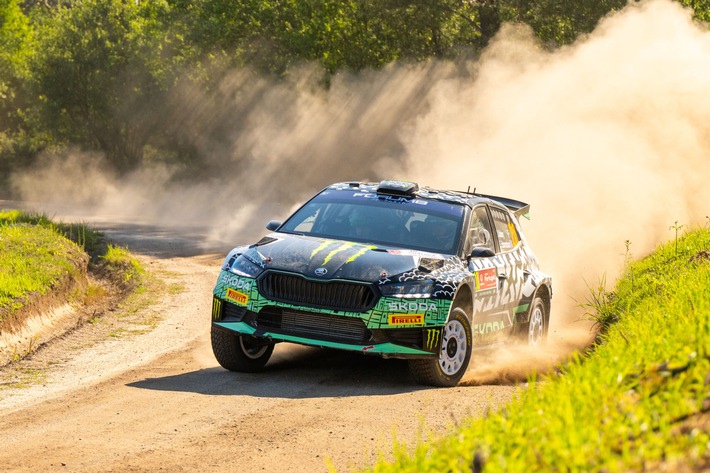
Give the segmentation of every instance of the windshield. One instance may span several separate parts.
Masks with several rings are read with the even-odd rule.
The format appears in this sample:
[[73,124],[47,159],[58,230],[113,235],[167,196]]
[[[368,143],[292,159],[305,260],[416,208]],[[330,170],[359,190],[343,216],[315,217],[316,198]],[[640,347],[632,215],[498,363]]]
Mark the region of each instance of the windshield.
[[315,197],[289,218],[278,231],[292,233],[403,248],[408,248],[437,253],[456,254],[458,248],[464,214],[464,205],[440,201],[398,197],[359,192],[326,190]]

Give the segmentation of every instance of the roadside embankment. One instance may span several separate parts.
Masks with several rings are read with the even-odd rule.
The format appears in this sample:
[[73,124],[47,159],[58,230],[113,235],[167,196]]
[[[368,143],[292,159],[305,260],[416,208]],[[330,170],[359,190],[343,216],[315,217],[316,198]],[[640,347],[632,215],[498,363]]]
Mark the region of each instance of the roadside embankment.
[[126,251],[107,244],[101,235],[82,225],[56,224],[42,215],[30,214],[15,210],[0,211],[0,366],[27,356],[45,343],[97,315],[106,302],[130,291],[139,281],[140,268]]
[[647,469],[669,471],[699,471],[710,466],[710,301],[710,229],[699,229],[659,247],[652,255],[631,263],[631,243],[624,274],[612,291],[605,290],[603,283],[590,291],[586,307],[601,331],[596,343],[588,353],[577,355],[555,374],[532,380],[509,405],[481,419],[466,422],[449,436],[421,444],[412,450],[400,446],[384,455],[394,462],[384,461],[373,466],[373,472],[474,471],[638,471]]

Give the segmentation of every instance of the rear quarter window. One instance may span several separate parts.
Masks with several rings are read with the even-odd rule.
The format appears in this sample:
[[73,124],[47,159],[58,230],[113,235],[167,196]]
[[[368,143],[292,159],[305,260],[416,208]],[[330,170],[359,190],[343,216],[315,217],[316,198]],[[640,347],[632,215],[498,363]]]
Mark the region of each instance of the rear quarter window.
[[500,248],[502,252],[510,251],[516,247],[520,241],[520,237],[516,227],[511,218],[508,212],[498,208],[491,207],[491,211]]

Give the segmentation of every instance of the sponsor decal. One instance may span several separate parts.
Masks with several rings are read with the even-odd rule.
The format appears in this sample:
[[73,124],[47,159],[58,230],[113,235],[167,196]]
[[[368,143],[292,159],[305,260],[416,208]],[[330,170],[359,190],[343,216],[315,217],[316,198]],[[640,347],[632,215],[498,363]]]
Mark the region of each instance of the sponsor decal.
[[248,301],[248,296],[245,294],[237,291],[231,288],[227,288],[227,292],[226,293],[225,298],[237,304],[241,305],[246,306]]
[[410,302],[402,301],[404,302],[391,302],[387,303],[388,310],[392,312],[406,312],[421,311],[425,312],[430,311],[436,311],[437,309],[436,305],[431,302],[418,302],[414,301]]
[[212,312],[212,319],[215,320],[221,320],[222,316],[222,301],[219,299],[215,298],[213,299]]
[[501,330],[506,326],[501,322],[488,322],[481,324],[477,324],[473,326],[472,331],[474,336],[479,336]]
[[315,256],[317,254],[331,244],[334,243],[332,240],[325,240],[316,248],[312,251],[311,256],[312,260]]
[[351,263],[371,249],[375,249],[376,247],[371,245],[365,246],[350,242],[346,243],[340,243],[333,240],[326,240],[311,252],[311,260],[319,253],[334,244],[339,245],[339,246],[333,249],[326,255],[322,264],[325,265],[338,253],[354,248],[358,248],[358,251],[347,259],[344,263]]
[[409,199],[402,197],[397,197],[388,195],[366,194],[361,193],[353,194],[353,197],[360,197],[370,199],[382,200],[395,203],[405,203],[409,201]]
[[368,351],[375,348],[374,345],[370,345],[370,346],[363,347],[362,350],[363,352]]
[[369,250],[373,250],[377,247],[371,245],[369,246],[364,247],[352,256],[346,260],[346,264],[354,261],[358,258],[364,254]]
[[388,319],[389,325],[423,325],[424,321],[424,314],[389,314]]
[[346,250],[354,246],[356,244],[352,243],[344,243],[339,247],[329,252],[329,253],[325,258],[323,263],[324,265],[328,263],[332,258],[334,255],[338,253]]
[[489,268],[487,269],[480,270],[475,273],[475,290],[480,291],[494,289],[497,287],[497,273],[496,268]]
[[242,290],[246,292],[250,292],[252,285],[252,281],[243,279],[241,277],[224,272],[221,277],[219,282],[225,286],[229,286],[237,290]]
[[441,329],[427,329],[426,332],[425,349],[429,351],[436,351],[439,346],[441,335]]
[[354,193],[352,197],[359,197],[369,199],[373,199],[390,202],[391,203],[405,203],[414,204],[422,206],[428,205],[427,201],[419,199],[415,199],[404,197],[400,197],[388,195],[383,195],[368,193]]

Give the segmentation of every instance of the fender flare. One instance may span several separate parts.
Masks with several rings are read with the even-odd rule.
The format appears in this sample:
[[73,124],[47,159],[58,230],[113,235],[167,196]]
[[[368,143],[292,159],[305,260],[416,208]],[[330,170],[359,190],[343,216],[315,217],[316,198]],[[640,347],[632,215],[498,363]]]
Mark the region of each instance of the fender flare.
[[473,324],[473,311],[475,289],[474,288],[474,277],[472,275],[464,278],[458,286],[454,294],[446,319],[448,321],[453,310],[458,307],[461,307],[467,315],[470,324]]
[[521,323],[526,323],[529,321],[532,308],[532,303],[538,296],[542,299],[545,305],[545,311],[546,321],[549,322],[551,305],[552,293],[551,285],[546,280],[538,286],[532,294],[528,302],[530,306],[526,311],[517,315],[519,316],[516,322]]

